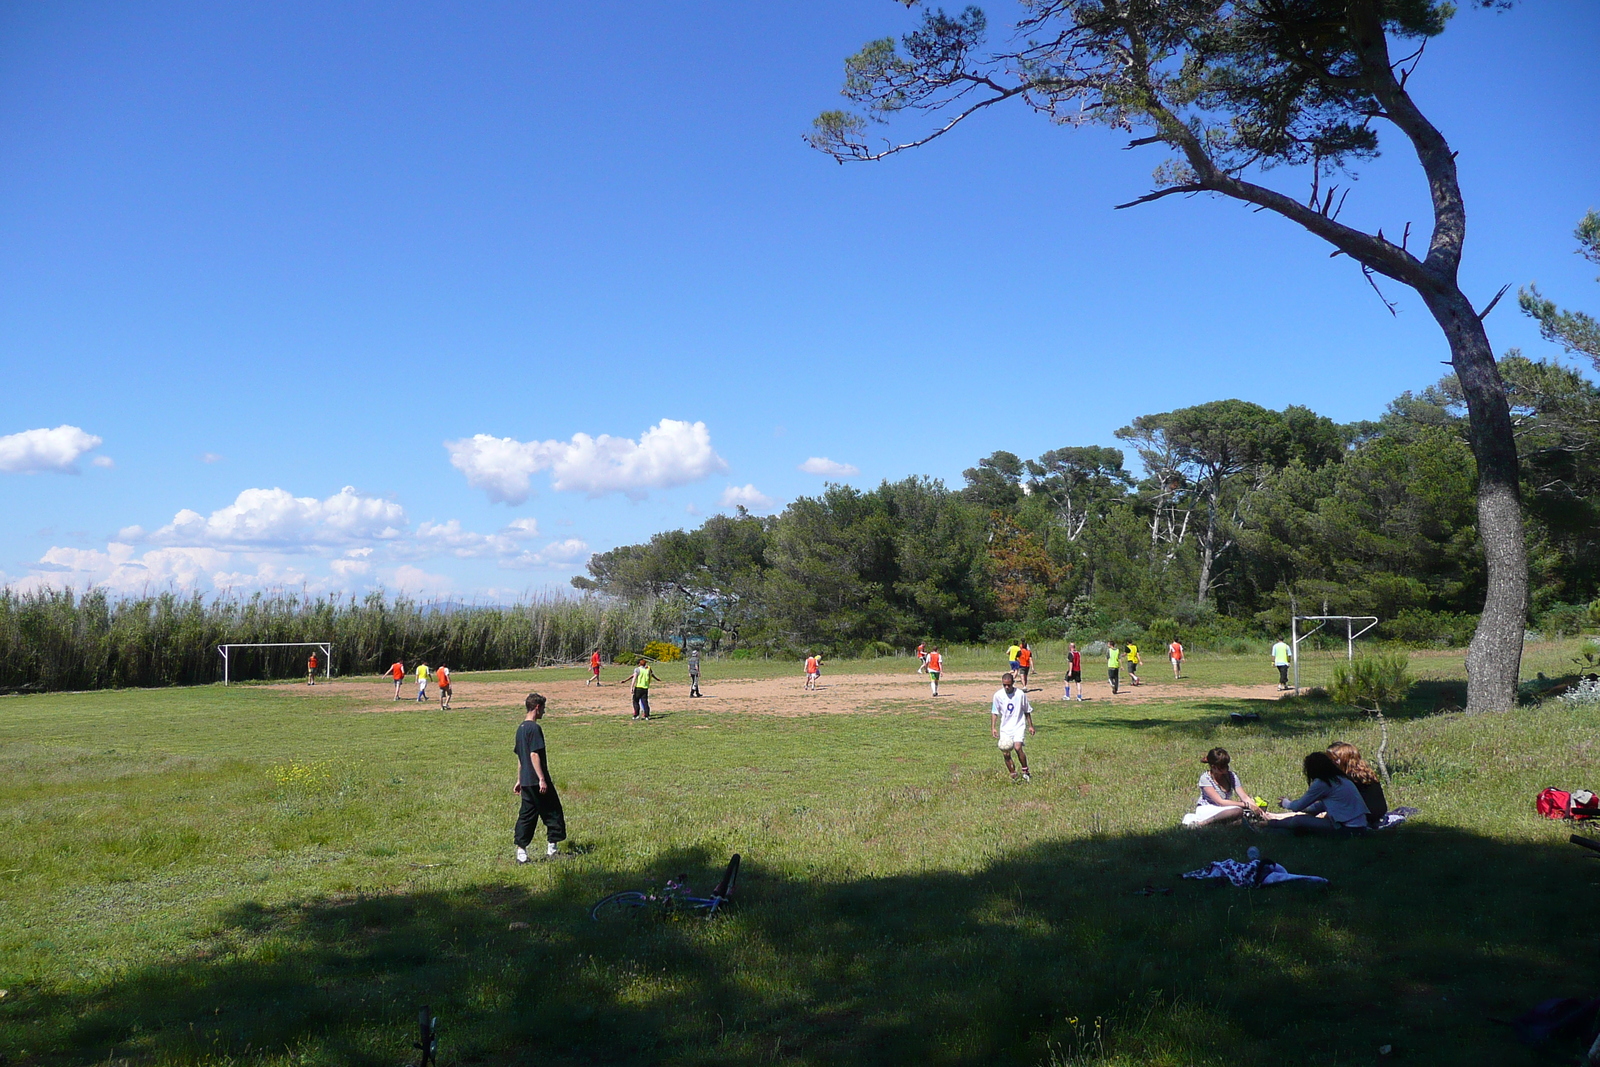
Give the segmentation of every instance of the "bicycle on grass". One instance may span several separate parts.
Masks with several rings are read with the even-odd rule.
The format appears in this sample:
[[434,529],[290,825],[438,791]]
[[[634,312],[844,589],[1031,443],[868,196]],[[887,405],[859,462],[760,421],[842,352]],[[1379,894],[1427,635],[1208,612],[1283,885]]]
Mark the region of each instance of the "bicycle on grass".
[[662,913],[703,912],[708,919],[731,901],[739,871],[742,856],[734,854],[727,865],[721,879],[707,898],[689,894],[682,876],[668,880],[663,889],[657,892],[625,891],[614,893],[598,901],[590,910],[591,919],[598,921],[614,921],[641,914],[647,909],[653,909]]

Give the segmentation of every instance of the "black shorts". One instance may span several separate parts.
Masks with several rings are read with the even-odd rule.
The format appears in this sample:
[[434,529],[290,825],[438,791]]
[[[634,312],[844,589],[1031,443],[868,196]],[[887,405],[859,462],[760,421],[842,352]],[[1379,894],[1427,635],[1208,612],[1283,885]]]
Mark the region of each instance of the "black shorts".
[[1081,682],[1081,671],[1071,671],[1066,676],[1066,682]]

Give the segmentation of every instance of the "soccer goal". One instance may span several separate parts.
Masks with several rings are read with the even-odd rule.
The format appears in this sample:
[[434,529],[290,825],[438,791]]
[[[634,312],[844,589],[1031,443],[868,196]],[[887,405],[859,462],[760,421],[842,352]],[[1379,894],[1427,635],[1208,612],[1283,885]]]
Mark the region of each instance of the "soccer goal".
[[230,679],[231,650],[274,648],[313,648],[321,651],[325,680],[331,680],[332,642],[292,642],[290,643],[233,643],[217,645],[217,649],[222,658],[224,669],[224,686],[229,685]]
[[[1341,615],[1301,616],[1296,615],[1291,618],[1291,645],[1294,683],[1293,688],[1296,695],[1300,692],[1298,665],[1298,648],[1301,641],[1315,634],[1332,623],[1343,623],[1346,630],[1347,648],[1347,659],[1353,660],[1353,641],[1375,627],[1379,621],[1378,617]],[[1314,622],[1318,625],[1301,633],[1300,624]]]

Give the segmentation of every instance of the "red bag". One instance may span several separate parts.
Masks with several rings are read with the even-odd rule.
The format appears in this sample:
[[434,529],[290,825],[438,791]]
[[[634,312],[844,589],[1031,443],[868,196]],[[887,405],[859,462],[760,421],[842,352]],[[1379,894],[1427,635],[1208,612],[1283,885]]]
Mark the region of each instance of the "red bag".
[[1570,815],[1575,820],[1584,820],[1600,817],[1600,797],[1588,790],[1578,790],[1571,793]]
[[1536,801],[1536,812],[1542,816],[1552,819],[1572,819],[1572,798],[1570,792],[1550,786],[1541,792]]

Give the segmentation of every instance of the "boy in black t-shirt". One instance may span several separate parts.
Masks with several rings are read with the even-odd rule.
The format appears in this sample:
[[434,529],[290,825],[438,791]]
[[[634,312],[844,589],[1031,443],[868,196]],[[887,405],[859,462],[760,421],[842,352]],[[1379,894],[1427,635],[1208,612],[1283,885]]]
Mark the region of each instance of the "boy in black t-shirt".
[[545,739],[539,721],[545,714],[546,699],[538,693],[530,693],[525,700],[526,718],[518,727],[514,747],[519,763],[518,779],[512,790],[521,796],[521,808],[514,832],[517,863],[529,862],[527,846],[531,842],[539,820],[544,819],[547,838],[547,857],[558,854],[558,843],[566,838],[563,810],[548,767]]

